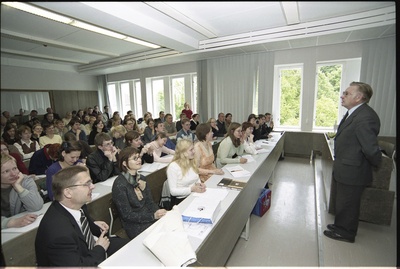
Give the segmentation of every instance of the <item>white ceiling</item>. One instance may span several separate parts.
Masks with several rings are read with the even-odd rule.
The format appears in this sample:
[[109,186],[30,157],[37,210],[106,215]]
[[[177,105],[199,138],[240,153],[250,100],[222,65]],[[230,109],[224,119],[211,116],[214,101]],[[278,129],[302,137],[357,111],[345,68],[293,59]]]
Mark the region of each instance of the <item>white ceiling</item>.
[[[1,4],[1,65],[26,65],[43,68],[51,66],[62,66],[83,74],[103,74],[230,55],[257,52],[325,45],[371,39],[395,35],[396,14],[395,9],[395,2],[370,2],[366,1],[352,2],[302,2],[186,2],[29,2],[32,4],[79,20],[159,45],[160,49],[153,49],[121,40],[108,37],[46,19],[5,6]],[[285,13],[282,3],[294,3],[298,8],[298,13]]]

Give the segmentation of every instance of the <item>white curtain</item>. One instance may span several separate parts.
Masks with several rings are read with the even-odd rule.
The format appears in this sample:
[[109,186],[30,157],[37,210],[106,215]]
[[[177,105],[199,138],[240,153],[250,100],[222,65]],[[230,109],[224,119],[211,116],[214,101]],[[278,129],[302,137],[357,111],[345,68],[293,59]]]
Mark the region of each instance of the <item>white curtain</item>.
[[257,73],[260,54],[254,54],[250,55],[244,55],[206,60],[207,80],[207,94],[202,93],[202,100],[207,99],[207,106],[202,108],[202,116],[208,119],[208,117],[217,117],[219,112],[227,113],[229,112],[233,114],[233,121],[241,123],[247,120],[247,116],[252,113],[253,101],[255,89],[257,85]]
[[39,115],[45,114],[48,107],[51,107],[49,93],[48,91],[5,91],[1,90],[1,110],[10,112],[11,116],[18,115],[19,113],[19,109],[21,108],[25,110],[25,115],[29,114],[31,110],[37,110]]
[[388,38],[365,41],[363,43],[362,60],[360,81],[370,84],[373,90],[373,95],[369,103],[372,108],[376,111],[380,118],[381,123],[380,136],[396,136],[396,43],[393,36],[392,38]]

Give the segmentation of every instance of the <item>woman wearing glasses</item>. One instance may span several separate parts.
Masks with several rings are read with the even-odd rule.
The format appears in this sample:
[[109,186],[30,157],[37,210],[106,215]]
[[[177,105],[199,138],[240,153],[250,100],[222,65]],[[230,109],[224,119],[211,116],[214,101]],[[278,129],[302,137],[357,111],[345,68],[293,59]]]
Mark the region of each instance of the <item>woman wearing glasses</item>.
[[153,200],[150,189],[146,185],[145,179],[137,172],[141,167],[141,159],[139,150],[132,147],[127,147],[120,152],[118,159],[118,165],[121,172],[119,176],[114,181],[112,189],[112,198],[121,217],[123,226],[130,239],[134,238],[146,229],[157,220],[164,216],[168,212],[164,209],[159,209]]
[[76,141],[72,141],[70,142],[63,142],[60,147],[58,161],[54,163],[47,169],[46,174],[46,186],[49,199],[53,201],[52,183],[54,173],[55,174],[62,169],[76,164],[85,165],[79,158],[81,154],[82,148],[81,144]]

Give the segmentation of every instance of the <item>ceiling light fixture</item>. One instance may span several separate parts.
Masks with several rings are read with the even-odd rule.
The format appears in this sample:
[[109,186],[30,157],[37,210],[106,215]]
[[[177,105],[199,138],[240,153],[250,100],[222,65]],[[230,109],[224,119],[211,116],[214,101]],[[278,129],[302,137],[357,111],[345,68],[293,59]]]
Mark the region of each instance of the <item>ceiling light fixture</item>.
[[2,2],[1,4],[20,10],[39,16],[52,20],[73,26],[90,31],[118,39],[134,43],[152,48],[160,48],[160,46],[128,36],[115,32],[80,21],[64,16],[42,9],[31,5],[20,2]]

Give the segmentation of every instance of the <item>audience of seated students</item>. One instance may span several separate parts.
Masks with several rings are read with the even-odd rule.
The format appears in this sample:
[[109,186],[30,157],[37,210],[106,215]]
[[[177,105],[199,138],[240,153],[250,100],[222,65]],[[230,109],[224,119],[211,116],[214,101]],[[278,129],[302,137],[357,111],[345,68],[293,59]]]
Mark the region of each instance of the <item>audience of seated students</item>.
[[30,213],[18,218],[12,216],[26,211],[33,212],[40,210],[43,206],[43,200],[39,193],[38,189],[33,176],[28,176],[19,171],[15,159],[9,155],[1,153],[1,229],[16,227],[22,227],[30,224],[35,221],[38,215]]
[[91,177],[95,183],[104,181],[111,177],[119,174],[119,171],[117,167],[117,157],[116,159],[117,150],[113,144],[112,139],[107,133],[99,133],[95,138],[95,142],[96,150],[94,151],[87,157],[86,164],[89,169]]
[[170,137],[171,136],[175,136],[177,133],[177,131],[175,123],[173,122],[173,118],[171,114],[169,113],[168,112],[165,116],[165,120],[164,125],[166,134]]
[[178,132],[176,136],[176,141],[178,142],[183,139],[190,140],[188,141],[194,142],[196,138],[194,134],[193,134],[190,129],[191,123],[190,125],[190,120],[186,118],[185,117],[182,121],[182,129],[179,131]]
[[196,128],[200,122],[199,123],[200,115],[196,113],[192,115],[192,119],[190,121],[190,125],[191,123],[190,129],[191,131],[195,131],[196,129]]
[[16,162],[18,170],[24,174],[29,175],[27,174],[31,174],[23,162],[21,155],[19,152],[11,152],[7,143],[3,141],[1,141],[1,153],[7,155],[8,155],[14,158]]
[[196,134],[198,141],[194,145],[195,155],[195,159],[198,166],[199,175],[201,182],[204,182],[210,178],[213,174],[222,175],[225,173],[221,169],[217,169],[215,165],[215,157],[213,151],[211,142],[213,141],[213,135],[211,127],[208,123],[202,123],[197,126],[196,130]]
[[127,147],[121,151],[118,157],[118,165],[121,172],[115,180],[112,187],[112,199],[117,209],[122,222],[123,227],[130,239],[134,238],[146,229],[156,221],[165,215],[167,211],[164,209],[159,209],[158,205],[153,201],[152,194],[149,187],[146,186],[145,177],[141,176],[138,172],[142,165],[142,162],[139,150],[132,147]]
[[128,131],[132,131],[137,129],[134,129],[135,125],[135,121],[134,118],[129,115],[126,115],[124,118],[123,125],[127,132]]
[[265,113],[266,119],[265,118],[265,123],[267,127],[267,132],[268,134],[272,132],[274,127],[274,123],[273,122],[271,113],[267,113],[269,112]]
[[192,118],[193,111],[191,110],[190,106],[191,105],[187,102],[184,103],[184,109],[183,107],[182,113],[184,113],[189,120]]
[[266,118],[264,114],[259,114],[258,116],[259,120],[260,130],[260,139],[268,139],[268,133],[266,123],[265,125]]
[[180,119],[178,121],[177,120],[175,124],[177,132],[179,132],[182,128],[182,120],[185,118],[187,118],[185,113],[181,113],[180,115]]
[[96,117],[87,115],[85,115],[85,119],[87,116],[88,120],[88,123],[85,124],[81,123],[81,127],[80,127],[85,133],[87,137],[88,137],[93,129],[93,125],[96,120]]
[[83,166],[83,162],[79,159],[81,154],[82,149],[81,144],[77,141],[72,141],[70,142],[64,142],[62,143],[58,153],[58,161],[49,166],[46,172],[46,186],[47,194],[50,200],[53,200],[54,196],[53,197],[52,187],[53,175],[62,169],[73,165],[82,164]]
[[162,121],[160,122],[165,122],[165,112],[164,111],[160,111],[159,113],[159,117],[155,119],[155,121],[158,120]]
[[250,122],[243,122],[242,125],[242,132],[244,143],[243,142],[244,150],[245,152],[254,155],[252,154],[257,154],[257,151],[254,143],[253,126]]
[[88,144],[90,145],[94,145],[94,139],[97,134],[102,133],[106,133],[107,131],[107,130],[102,120],[95,120],[92,127],[92,131],[90,133],[88,140]]
[[150,144],[144,145],[143,144],[140,133],[137,131],[128,131],[125,135],[125,139],[126,147],[132,147],[136,149],[140,152],[140,155],[142,163],[153,163],[154,161],[154,157],[151,151],[150,153],[149,150]]
[[103,121],[106,125],[107,124],[110,118],[109,109],[109,108],[106,104],[103,108],[103,114],[102,112]]
[[111,136],[113,140],[114,146],[115,146],[117,150],[121,150],[125,148],[126,147],[125,136],[127,132],[126,128],[122,125],[118,125],[120,126],[115,126],[111,128],[110,133]]
[[2,136],[3,141],[10,145],[12,145],[18,141],[19,139],[17,130],[15,126],[10,123],[7,123],[4,129]]
[[110,129],[114,126],[117,126],[122,124],[122,119],[118,111],[115,111],[113,114],[113,115],[110,120],[109,120],[107,124],[107,128]]
[[78,158],[84,163],[86,163],[87,156],[92,152],[92,150],[90,146],[89,146],[87,142],[79,140],[76,140],[76,136],[72,133],[66,133],[64,137],[64,142],[69,142],[76,141],[80,144],[82,148],[80,157]]
[[53,109],[54,108],[48,107],[46,110],[47,114],[46,112],[45,117],[46,119],[46,115],[49,114],[53,114],[53,119],[61,119],[59,115],[60,114],[55,113]]
[[171,196],[171,201],[172,205],[177,205],[184,199],[192,192],[202,193],[206,191],[206,185],[201,182],[198,172],[198,167],[196,163],[195,157],[194,146],[192,141],[186,140],[181,140],[177,143],[175,155],[172,161],[167,168],[167,181]]
[[25,125],[21,125],[18,129],[18,134],[20,138],[14,145],[18,150],[22,156],[23,160],[29,159],[31,158],[35,151],[39,150],[40,148],[39,143],[31,139],[32,134],[31,131],[30,127]]
[[[94,122],[95,119],[96,121],[96,117],[88,114],[86,114],[88,113],[84,114],[82,119],[81,121],[81,125],[85,126],[90,123],[91,123],[90,119],[92,116],[93,120],[92,122]],[[90,127],[90,131],[92,130]],[[92,126],[93,125],[89,126],[92,127]]]
[[43,127],[45,134],[45,135],[40,137],[39,140],[40,147],[43,148],[45,145],[50,144],[58,143],[60,144],[62,143],[62,139],[60,135],[54,134],[54,125],[51,123],[45,123],[43,126]]
[[153,141],[147,144],[149,145],[148,152],[153,155],[154,161],[155,162],[169,163],[172,159],[175,152],[174,150],[170,149],[165,146],[166,143],[168,138],[165,133],[159,132],[161,133],[158,133]]
[[143,118],[141,119],[139,119],[138,123],[139,131],[142,135],[143,134],[147,125],[147,120],[150,118],[152,118],[152,114],[150,112],[146,112],[143,116]]
[[152,118],[148,118],[146,123],[147,127],[146,125],[143,135],[143,140],[144,144],[150,143],[152,140],[155,134],[154,124],[154,120]]
[[232,122],[229,129],[228,129],[226,137],[221,141],[218,148],[217,155],[216,163],[218,168],[222,168],[224,165],[232,163],[240,163],[242,164],[247,162],[247,159],[240,156],[244,153],[244,138],[242,134],[242,126],[236,122]]
[[31,140],[36,141],[38,143],[39,143],[39,139],[43,134],[44,136],[43,128],[40,122],[35,122],[32,126],[32,133]]
[[[35,248],[36,258],[38,266],[56,267],[83,267],[87,266],[96,267],[109,256],[114,253],[129,241],[127,239],[105,236],[109,231],[109,226],[103,221],[94,221],[88,213],[86,204],[92,200],[92,192],[95,188],[89,174],[88,169],[84,166],[77,165],[60,170],[53,178],[53,186],[54,200],[44,215],[38,227],[35,242]],[[90,241],[87,243],[84,232],[86,229],[88,223]],[[96,242],[93,236],[97,237]]]
[[62,118],[62,121],[64,122],[64,126],[69,126],[69,123],[72,118],[72,112],[68,111],[68,113],[67,111],[64,118]]
[[214,118],[209,118],[208,122],[207,120],[208,125],[209,123],[213,134],[213,139],[217,139],[218,137],[219,130],[218,127],[216,123],[216,119]]
[[56,134],[60,135],[63,140],[64,138],[64,134],[68,132],[68,128],[66,128],[64,122],[61,120],[56,119],[55,121],[54,119],[54,134]]
[[218,115],[217,123],[218,131],[218,137],[224,137],[227,132],[227,129],[225,127],[225,117],[224,113],[220,112]]
[[225,116],[225,129],[228,130],[229,126],[232,121],[232,113],[226,113]]
[[49,113],[45,114],[43,119],[42,122],[41,121],[42,126],[46,124],[54,124],[54,114],[52,113]]
[[87,137],[84,131],[81,130],[81,123],[79,119],[77,118],[72,118],[70,122],[70,126],[71,128],[68,132],[72,133],[76,136],[77,140],[81,140],[87,142],[88,142]]
[[[155,131],[155,135],[152,137],[152,141],[155,140],[157,134],[161,132],[162,133],[166,134],[165,129],[165,124],[159,119],[158,119],[156,120],[155,121],[154,127]],[[167,135],[167,140],[165,144],[166,147],[172,150],[175,150],[176,145],[175,144]]]
[[52,164],[58,160],[58,153],[60,149],[61,145],[62,144],[56,143],[54,144],[48,144],[39,150],[36,151],[32,156],[29,163],[29,174],[41,175],[45,175],[45,174],[47,170]]
[[79,119],[80,122],[82,122],[84,117],[84,111],[81,109],[79,109],[76,114],[75,117]]
[[253,140],[256,141],[260,139],[261,135],[260,123],[259,120],[255,114],[250,114],[248,117],[248,118],[247,122],[251,123],[253,126],[253,136],[254,134]]

